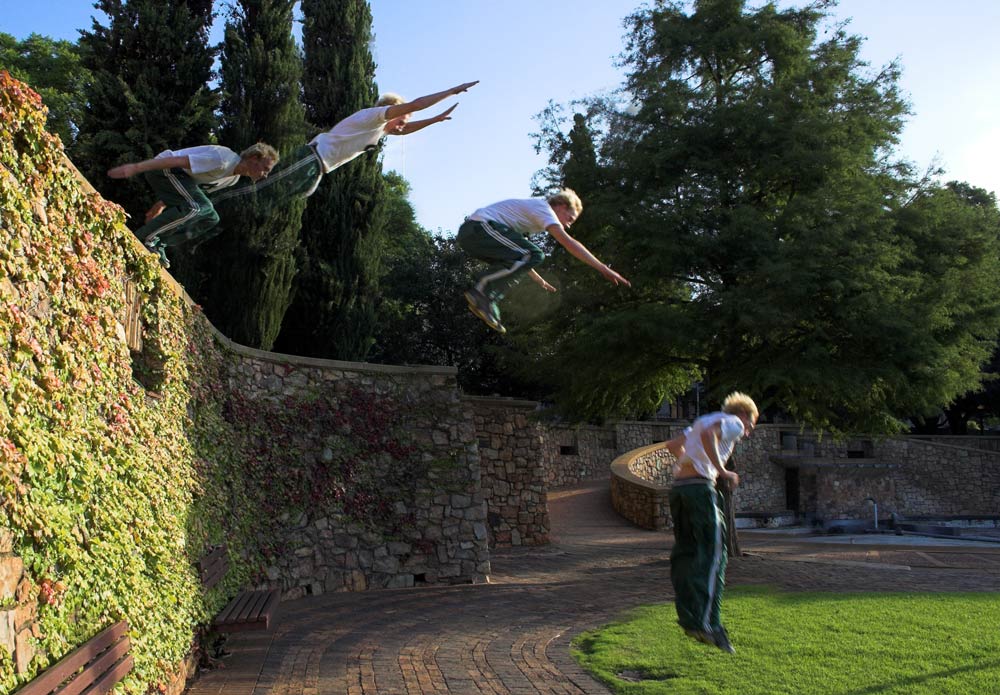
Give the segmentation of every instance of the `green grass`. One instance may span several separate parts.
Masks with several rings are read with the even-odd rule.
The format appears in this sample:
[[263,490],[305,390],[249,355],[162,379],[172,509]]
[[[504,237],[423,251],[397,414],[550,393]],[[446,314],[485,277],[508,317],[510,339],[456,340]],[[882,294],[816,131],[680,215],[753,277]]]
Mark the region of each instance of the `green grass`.
[[[730,655],[686,637],[677,624],[673,603],[646,607],[628,613],[621,622],[581,635],[574,642],[574,654],[584,667],[619,695],[782,695],[1000,695],[1000,594],[924,594],[902,593],[864,594],[787,593],[770,589],[743,589],[728,591],[723,606],[723,619],[737,653]],[[634,683],[617,676],[622,673],[641,680]]]

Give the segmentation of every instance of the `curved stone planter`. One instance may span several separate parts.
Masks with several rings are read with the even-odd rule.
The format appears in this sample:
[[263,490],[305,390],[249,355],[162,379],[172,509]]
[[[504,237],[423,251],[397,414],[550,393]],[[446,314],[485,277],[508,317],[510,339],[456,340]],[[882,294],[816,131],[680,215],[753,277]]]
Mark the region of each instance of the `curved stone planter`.
[[668,498],[673,457],[665,448],[663,443],[657,443],[630,451],[616,458],[611,464],[610,471],[612,504],[617,513],[640,527],[652,530],[663,530],[671,527]]

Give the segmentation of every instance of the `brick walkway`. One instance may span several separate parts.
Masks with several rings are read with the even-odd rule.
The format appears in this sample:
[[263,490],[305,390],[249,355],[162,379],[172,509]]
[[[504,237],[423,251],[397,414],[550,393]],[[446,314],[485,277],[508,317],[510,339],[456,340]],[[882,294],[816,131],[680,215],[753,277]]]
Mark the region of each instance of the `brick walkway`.
[[[284,603],[276,630],[269,634],[246,633],[230,638],[225,668],[204,673],[189,688],[190,695],[427,695],[441,693],[503,695],[584,695],[610,692],[583,673],[569,655],[568,642],[582,630],[598,626],[633,606],[669,600],[669,535],[635,529],[611,511],[607,480],[549,493],[554,540],[551,546],[496,551],[490,584],[331,594]],[[793,590],[1000,590],[1000,547],[984,544],[980,547],[877,547],[817,544],[792,540],[747,536],[741,542],[747,556],[729,561],[728,585],[770,584]]]

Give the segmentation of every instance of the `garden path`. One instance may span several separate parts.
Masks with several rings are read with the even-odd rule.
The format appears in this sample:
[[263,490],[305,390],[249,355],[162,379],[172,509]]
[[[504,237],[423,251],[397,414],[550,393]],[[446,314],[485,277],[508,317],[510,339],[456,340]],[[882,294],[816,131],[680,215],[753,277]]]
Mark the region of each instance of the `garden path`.
[[[586,675],[569,655],[569,641],[580,632],[611,620],[630,607],[671,600],[668,561],[671,535],[634,528],[611,510],[608,481],[591,481],[548,494],[553,542],[546,547],[502,549],[493,552],[490,584],[342,593],[308,597],[283,604],[277,629],[267,634],[243,633],[229,641],[225,668],[203,673],[189,688],[189,695],[424,695],[448,693],[466,695],[606,695],[609,691]],[[740,537],[745,556],[730,561],[728,585],[767,584],[794,590],[847,591],[917,590],[934,591],[1000,591],[1000,546],[987,544],[956,546],[874,546],[815,543],[789,536],[748,533]]]

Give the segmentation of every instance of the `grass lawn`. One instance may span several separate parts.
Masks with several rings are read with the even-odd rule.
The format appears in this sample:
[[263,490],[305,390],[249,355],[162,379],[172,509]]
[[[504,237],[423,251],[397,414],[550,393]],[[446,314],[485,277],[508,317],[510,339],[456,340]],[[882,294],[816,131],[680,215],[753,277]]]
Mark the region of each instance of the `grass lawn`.
[[792,593],[760,588],[741,588],[728,591],[723,603],[723,620],[737,653],[730,655],[686,637],[677,624],[673,603],[641,608],[624,616],[623,621],[580,636],[574,642],[574,654],[582,665],[619,695],[685,694],[712,695],[1000,695],[1000,594],[926,594],[904,593],[860,594]]

